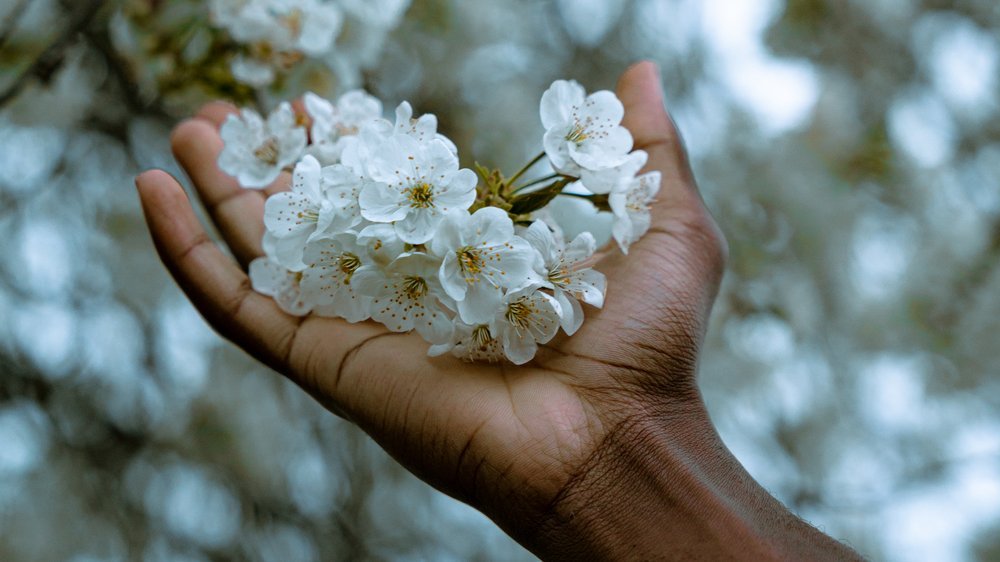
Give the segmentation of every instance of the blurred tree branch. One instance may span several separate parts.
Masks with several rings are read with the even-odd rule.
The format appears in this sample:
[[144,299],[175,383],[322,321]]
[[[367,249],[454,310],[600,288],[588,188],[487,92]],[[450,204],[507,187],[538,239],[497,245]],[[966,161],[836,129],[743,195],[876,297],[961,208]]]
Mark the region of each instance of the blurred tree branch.
[[[66,51],[76,40],[78,35],[93,21],[103,4],[103,0],[91,0],[76,5],[76,9],[69,14],[69,22],[62,34],[41,53],[30,66],[7,87],[0,95],[0,109],[16,98],[32,79],[37,79],[44,83],[49,81],[65,60]],[[10,24],[11,34],[16,24]]]
[[28,4],[28,0],[19,0],[11,9],[8,14],[8,18],[4,21],[2,27],[0,27],[0,48],[4,45],[13,33],[16,28],[21,16],[24,12]]

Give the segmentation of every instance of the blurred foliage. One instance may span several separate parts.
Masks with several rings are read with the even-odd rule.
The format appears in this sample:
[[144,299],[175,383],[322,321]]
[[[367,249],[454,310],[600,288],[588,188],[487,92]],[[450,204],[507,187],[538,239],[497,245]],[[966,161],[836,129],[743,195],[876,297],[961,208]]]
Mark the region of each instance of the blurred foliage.
[[995,351],[1000,320],[1000,9],[993,0],[745,0],[482,0],[416,0],[398,29],[372,36],[359,26],[343,31],[341,71],[309,66],[262,92],[236,85],[225,72],[226,41],[212,35],[202,7],[192,2],[7,0],[0,11],[0,362],[0,560],[122,560],[531,559],[482,516],[431,490],[404,471],[359,433],[210,333],[155,259],[130,183],[134,172],[153,165],[181,174],[169,154],[169,128],[204,100],[219,96],[265,106],[311,89],[327,94],[360,84],[391,104],[408,98],[420,112],[437,112],[443,131],[458,142],[466,163],[510,169],[538,152],[538,97],[555,78],[575,78],[591,89],[610,88],[625,65],[644,57],[660,63],[671,111],[685,137],[705,198],[728,236],[732,258],[706,342],[701,386],[722,436],[755,477],[801,516],[878,560],[1000,560],[995,538],[1000,512],[1000,368]]

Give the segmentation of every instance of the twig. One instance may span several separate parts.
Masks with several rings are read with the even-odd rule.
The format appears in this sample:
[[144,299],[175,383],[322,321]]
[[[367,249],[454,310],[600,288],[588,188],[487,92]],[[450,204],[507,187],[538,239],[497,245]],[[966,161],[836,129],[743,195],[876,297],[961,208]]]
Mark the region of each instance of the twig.
[[8,17],[0,31],[0,48],[4,45],[17,27],[17,25],[27,6],[29,0],[19,0],[8,13]]
[[66,49],[75,41],[77,35],[90,24],[102,4],[102,0],[92,0],[72,16],[70,22],[66,29],[58,39],[47,47],[31,65],[4,91],[0,95],[0,109],[16,97],[27,85],[31,77],[37,78],[43,82],[47,82],[64,61]]

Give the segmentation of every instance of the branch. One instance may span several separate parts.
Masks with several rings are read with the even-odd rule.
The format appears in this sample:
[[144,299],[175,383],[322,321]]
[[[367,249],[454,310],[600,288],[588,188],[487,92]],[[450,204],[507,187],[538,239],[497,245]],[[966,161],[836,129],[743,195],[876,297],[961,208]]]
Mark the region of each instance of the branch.
[[7,14],[7,18],[2,28],[0,28],[0,48],[4,45],[16,29],[17,25],[26,9],[28,4],[28,0],[19,0]]
[[36,78],[43,82],[47,82],[63,63],[65,58],[65,52],[75,40],[77,35],[89,25],[103,4],[103,0],[91,0],[70,17],[70,22],[60,37],[46,48],[30,66],[4,91],[0,95],[0,108],[4,107],[20,93],[27,85],[31,78]]

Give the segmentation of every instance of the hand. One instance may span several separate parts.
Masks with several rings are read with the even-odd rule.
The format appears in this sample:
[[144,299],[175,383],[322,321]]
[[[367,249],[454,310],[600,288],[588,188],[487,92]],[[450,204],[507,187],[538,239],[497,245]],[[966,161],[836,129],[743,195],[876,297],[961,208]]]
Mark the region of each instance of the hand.
[[[482,510],[518,540],[541,556],[622,555],[620,540],[634,533],[627,511],[641,505],[665,504],[659,521],[670,521],[672,507],[689,506],[675,515],[672,528],[692,532],[655,546],[666,551],[709,540],[696,533],[718,528],[717,523],[692,524],[698,512],[717,519],[722,502],[706,499],[702,476],[732,481],[716,484],[719,495],[738,495],[757,506],[775,502],[761,490],[748,493],[752,482],[717,440],[700,400],[695,379],[699,350],[725,263],[727,246],[700,198],[679,137],[663,105],[657,72],[651,63],[639,63],[625,72],[617,88],[636,147],[649,152],[649,168],[662,171],[663,181],[648,235],[633,245],[628,258],[611,251],[594,267],[607,275],[609,289],[603,310],[586,309],[587,319],[576,336],[552,340],[528,366],[469,364],[450,357],[427,358],[427,344],[416,334],[394,334],[373,322],[351,325],[337,319],[286,316],[271,299],[253,292],[244,269],[261,252],[265,194],[287,188],[287,176],[263,193],[242,189],[215,166],[222,143],[217,129],[233,107],[214,103],[175,129],[172,147],[238,264],[232,261],[212,242],[198,222],[180,184],[163,172],[150,170],[136,181],[152,236],[163,261],[195,305],[221,334],[303,388],[328,408],[357,424],[406,467],[439,489]],[[694,489],[693,495],[670,499],[677,489]],[[753,522],[736,523],[736,535],[754,527]],[[642,486],[661,491],[651,501]]]

